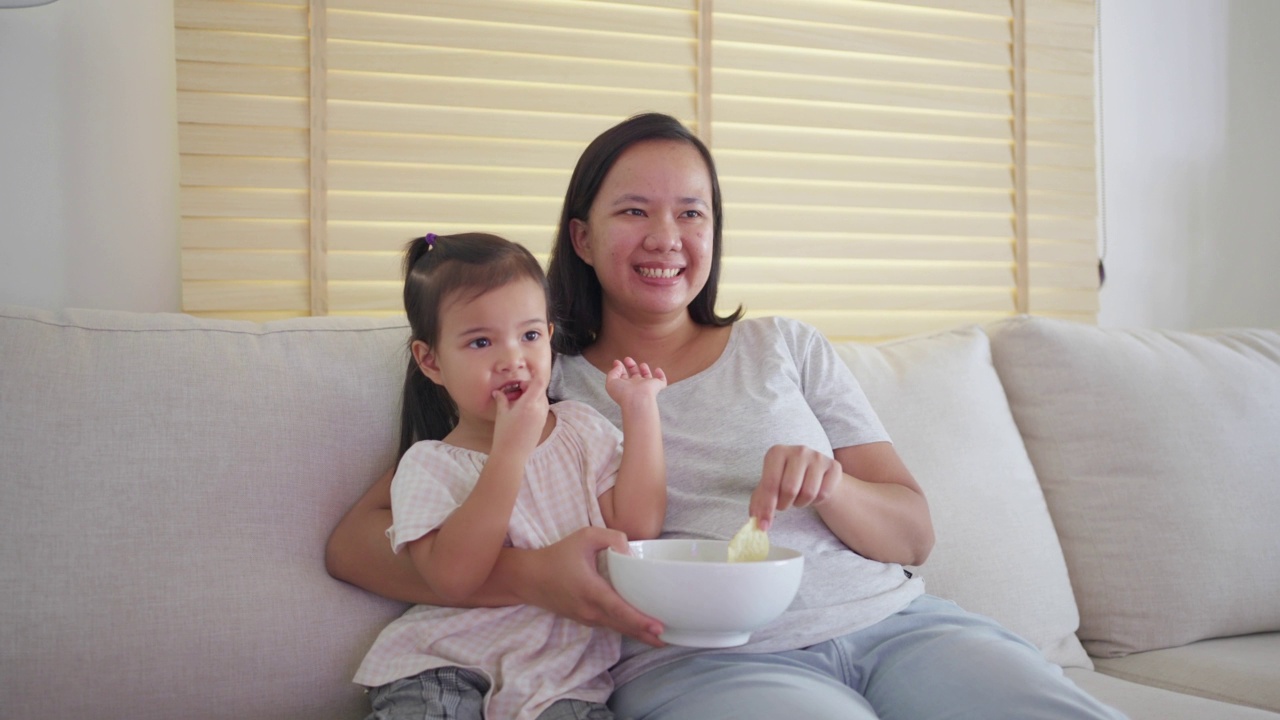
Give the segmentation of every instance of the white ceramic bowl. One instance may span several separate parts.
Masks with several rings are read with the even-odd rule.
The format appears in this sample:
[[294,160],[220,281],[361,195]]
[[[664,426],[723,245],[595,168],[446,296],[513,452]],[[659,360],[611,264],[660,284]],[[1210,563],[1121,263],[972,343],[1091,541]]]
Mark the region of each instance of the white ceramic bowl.
[[803,555],[797,551],[774,546],[764,561],[731,563],[727,561],[727,541],[660,539],[629,542],[630,556],[608,549],[607,566],[612,584],[622,597],[638,609],[662,622],[665,628],[661,639],[672,644],[700,647],[732,647],[746,643],[752,632],[771,622],[787,609],[799,588],[803,567]]

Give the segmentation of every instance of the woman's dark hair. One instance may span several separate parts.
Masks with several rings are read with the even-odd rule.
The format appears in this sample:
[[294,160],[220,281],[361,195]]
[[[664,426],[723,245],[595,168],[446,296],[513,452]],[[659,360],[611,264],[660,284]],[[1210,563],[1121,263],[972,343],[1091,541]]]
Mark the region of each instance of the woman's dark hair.
[[657,113],[647,113],[634,116],[607,130],[590,143],[581,156],[572,174],[564,200],[555,242],[551,252],[547,275],[553,312],[559,323],[553,339],[553,348],[559,353],[577,355],[594,342],[602,326],[603,314],[602,288],[593,268],[577,255],[572,242],[571,220],[585,221],[606,176],[621,154],[631,146],[644,141],[667,140],[686,142],[699,151],[706,165],[711,182],[714,229],[711,264],[707,282],[688,307],[691,318],[697,324],[721,327],[734,323],[744,315],[741,306],[732,314],[721,318],[715,312],[722,247],[723,216],[718,178],[713,159],[705,144],[673,117]]
[[[428,235],[411,240],[405,249],[403,301],[411,331],[409,342],[421,341],[434,348],[440,339],[442,305],[447,300],[461,299],[469,300],[523,278],[533,279],[547,293],[547,282],[542,267],[530,252],[522,246],[497,236],[483,233],[465,233],[447,236]],[[398,456],[402,456],[416,442],[427,439],[442,440],[458,423],[457,407],[444,388],[436,384],[421,371],[410,351],[401,404],[401,436]],[[464,294],[457,298],[450,297],[459,291]]]

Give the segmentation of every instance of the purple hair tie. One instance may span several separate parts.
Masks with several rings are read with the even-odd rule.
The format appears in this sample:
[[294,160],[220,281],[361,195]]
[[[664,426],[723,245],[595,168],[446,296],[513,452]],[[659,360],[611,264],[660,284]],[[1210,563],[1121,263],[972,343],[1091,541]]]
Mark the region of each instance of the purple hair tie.
[[425,239],[426,244],[431,248],[434,248],[438,235],[430,232],[426,234]]

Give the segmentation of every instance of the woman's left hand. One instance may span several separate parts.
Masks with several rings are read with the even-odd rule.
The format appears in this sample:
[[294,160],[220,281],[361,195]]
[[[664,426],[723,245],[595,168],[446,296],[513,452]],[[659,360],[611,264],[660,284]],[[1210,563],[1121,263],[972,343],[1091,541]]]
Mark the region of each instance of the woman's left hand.
[[796,445],[775,445],[768,450],[764,459],[761,479],[750,500],[749,515],[756,518],[760,530],[767,530],[771,524],[775,511],[798,507],[817,506],[829,498],[844,475],[840,462],[809,447]]

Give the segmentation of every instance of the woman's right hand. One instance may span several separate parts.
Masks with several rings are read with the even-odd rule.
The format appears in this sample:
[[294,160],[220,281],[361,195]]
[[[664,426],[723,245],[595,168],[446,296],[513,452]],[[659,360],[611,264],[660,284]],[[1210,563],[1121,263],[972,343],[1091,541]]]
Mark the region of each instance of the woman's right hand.
[[585,527],[544,548],[528,552],[522,569],[525,579],[520,585],[520,592],[525,602],[587,626],[608,628],[653,646],[666,645],[658,638],[663,629],[660,622],[638,611],[624,600],[598,571],[596,558],[600,552],[610,547],[622,552],[626,551],[626,536],[623,532],[599,527]]

